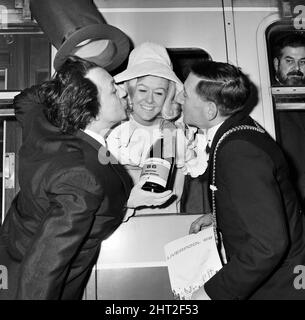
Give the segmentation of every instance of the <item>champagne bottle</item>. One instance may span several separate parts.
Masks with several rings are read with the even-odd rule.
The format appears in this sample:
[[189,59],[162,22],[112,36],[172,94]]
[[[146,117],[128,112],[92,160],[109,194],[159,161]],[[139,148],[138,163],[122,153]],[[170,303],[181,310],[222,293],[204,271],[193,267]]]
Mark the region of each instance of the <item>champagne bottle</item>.
[[145,183],[142,187],[143,190],[159,193],[172,188],[174,173],[175,165],[176,127],[170,122],[163,119],[160,126],[161,134],[160,138],[151,146],[146,159],[143,166],[141,174],[140,179],[147,179]]

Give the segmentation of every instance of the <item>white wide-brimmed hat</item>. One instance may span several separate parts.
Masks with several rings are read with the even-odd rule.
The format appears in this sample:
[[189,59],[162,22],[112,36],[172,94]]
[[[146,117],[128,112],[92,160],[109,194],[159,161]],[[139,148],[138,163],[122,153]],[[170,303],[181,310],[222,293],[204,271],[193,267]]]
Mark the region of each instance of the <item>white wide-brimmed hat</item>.
[[144,42],[132,50],[129,56],[128,64],[126,70],[118,74],[114,78],[116,83],[120,83],[136,78],[149,75],[160,77],[173,81],[176,85],[176,96],[183,88],[182,83],[176,75],[173,70],[172,64],[170,60],[169,56],[165,48],[158,44],[150,42]]

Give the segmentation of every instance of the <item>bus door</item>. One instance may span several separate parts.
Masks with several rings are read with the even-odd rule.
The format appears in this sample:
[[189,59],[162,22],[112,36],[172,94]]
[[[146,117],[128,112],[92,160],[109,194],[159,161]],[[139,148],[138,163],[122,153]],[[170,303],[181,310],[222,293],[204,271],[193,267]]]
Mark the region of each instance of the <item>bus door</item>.
[[18,178],[18,151],[21,145],[22,137],[21,127],[14,116],[14,111],[12,107],[13,97],[23,89],[42,82],[50,78],[51,46],[47,39],[37,26],[31,26],[18,28],[10,27],[1,30],[0,35],[0,149],[0,162],[2,167],[1,174],[1,214],[2,222],[12,201],[19,189]]

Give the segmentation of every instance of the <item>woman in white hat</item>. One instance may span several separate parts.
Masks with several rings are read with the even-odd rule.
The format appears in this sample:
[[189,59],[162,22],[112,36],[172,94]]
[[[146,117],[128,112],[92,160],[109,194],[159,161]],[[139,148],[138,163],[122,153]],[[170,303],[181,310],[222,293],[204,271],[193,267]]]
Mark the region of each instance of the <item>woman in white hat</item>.
[[[129,103],[131,111],[129,120],[121,124],[112,130],[107,139],[108,148],[119,161],[126,166],[135,183],[138,182],[141,172],[142,167],[152,144],[160,137],[161,133],[160,126],[164,124],[164,119],[175,121],[178,117],[177,123],[182,123],[179,106],[175,101],[175,96],[183,90],[183,85],[174,72],[166,49],[161,45],[149,42],[145,42],[135,48],[130,54],[127,69],[114,77],[116,83],[124,85],[129,95]],[[183,163],[183,170],[179,164],[176,173],[174,187],[174,192],[177,198],[167,206],[162,208],[146,209],[137,210],[137,213],[149,213],[153,212],[162,213],[180,213],[180,201],[183,189],[184,179],[184,174],[190,173],[185,165],[184,144],[179,143],[182,151],[178,150],[178,153],[183,153],[181,159]],[[188,152],[189,159],[193,153]]]

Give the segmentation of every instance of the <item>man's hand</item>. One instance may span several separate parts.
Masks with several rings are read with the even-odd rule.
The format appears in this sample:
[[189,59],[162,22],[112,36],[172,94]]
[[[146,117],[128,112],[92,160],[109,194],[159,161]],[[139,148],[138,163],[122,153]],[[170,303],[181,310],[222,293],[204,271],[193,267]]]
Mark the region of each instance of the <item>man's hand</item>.
[[127,204],[128,209],[129,208],[136,208],[142,206],[159,206],[165,203],[173,194],[174,193],[170,190],[160,193],[155,193],[148,191],[142,190],[142,186],[147,182],[143,179],[142,179],[135,185],[131,191]]
[[192,293],[191,300],[211,300],[211,299],[207,294],[204,288],[204,286],[201,287],[197,290]]
[[208,213],[209,214],[205,214],[198,218],[191,224],[189,232],[190,234],[193,233],[197,233],[204,228],[209,226],[212,225],[213,220],[212,219],[212,214]]

